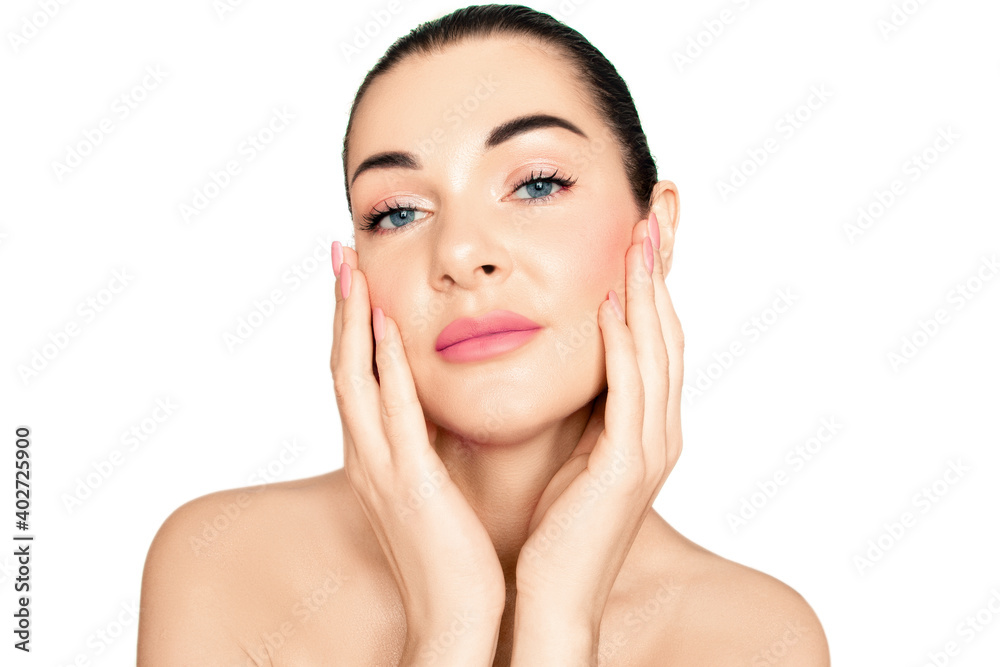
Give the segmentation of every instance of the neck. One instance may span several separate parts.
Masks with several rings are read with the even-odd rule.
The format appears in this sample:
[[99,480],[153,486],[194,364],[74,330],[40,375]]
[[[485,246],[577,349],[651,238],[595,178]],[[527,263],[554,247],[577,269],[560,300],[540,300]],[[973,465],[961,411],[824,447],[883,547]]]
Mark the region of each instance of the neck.
[[542,493],[560,467],[567,461],[582,435],[592,409],[591,401],[571,415],[537,429],[525,437],[506,439],[499,434],[492,434],[489,439],[472,439],[439,427],[434,446],[455,483],[461,490],[491,537],[508,582],[512,584],[518,555],[528,536],[529,523]]
[[593,407],[593,400],[572,414],[521,437],[493,432],[489,438],[468,438],[438,426],[434,446],[455,483],[461,490],[486,529],[494,545],[506,580],[507,604],[502,616],[494,665],[510,665],[513,642],[517,558],[529,535],[529,525],[536,507],[545,489],[561,466],[568,460],[583,433]]

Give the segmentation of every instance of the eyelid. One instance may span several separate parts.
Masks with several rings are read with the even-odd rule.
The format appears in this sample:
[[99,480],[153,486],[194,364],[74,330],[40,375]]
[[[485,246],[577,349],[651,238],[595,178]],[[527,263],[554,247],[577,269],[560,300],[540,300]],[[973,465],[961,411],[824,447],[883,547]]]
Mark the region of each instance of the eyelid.
[[[523,166],[514,173],[519,175],[509,179],[507,189],[508,195],[513,193],[525,184],[534,180],[559,179],[575,182],[575,178],[568,176],[566,170],[551,164],[542,164],[532,163]],[[367,213],[372,214],[380,213],[392,208],[405,208],[420,209],[421,204],[411,200],[400,200],[403,198],[413,196],[408,194],[390,195],[370,208]],[[528,169],[527,173],[521,173],[520,169]]]
[[383,200],[369,209],[366,213],[361,213],[362,224],[367,223],[370,216],[383,216],[397,209],[404,209],[423,210],[420,205],[410,201],[401,200],[405,195],[398,196]]
[[524,168],[515,171],[516,176],[510,180],[511,185],[510,190],[512,191],[524,184],[533,180],[541,180],[551,178],[564,178],[570,180],[566,176],[566,171],[561,168],[551,164],[543,164],[533,163],[522,166]]
[[400,201],[397,197],[383,200],[369,209],[369,213],[374,214],[384,213],[389,210],[393,209],[402,208],[408,209],[411,208],[416,209],[420,207],[408,201]]

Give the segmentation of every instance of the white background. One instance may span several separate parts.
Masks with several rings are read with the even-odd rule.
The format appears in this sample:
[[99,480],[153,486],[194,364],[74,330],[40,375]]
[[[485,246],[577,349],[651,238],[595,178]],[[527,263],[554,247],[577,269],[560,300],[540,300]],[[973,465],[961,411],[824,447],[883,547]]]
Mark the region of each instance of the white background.
[[[835,665],[918,665],[955,640],[958,651],[946,664],[988,665],[1000,657],[1000,618],[986,607],[1000,609],[998,444],[1000,281],[983,262],[1000,254],[996,207],[1000,53],[996,34],[1000,5],[985,1],[896,3],[898,29],[885,33],[895,7],[890,0],[652,3],[567,0],[531,3],[578,28],[615,64],[631,88],[661,173],[680,187],[681,218],[669,288],[686,333],[686,385],[705,389],[684,399],[685,452],[654,507],[683,534],[716,553],[776,576],[806,596],[825,626]],[[81,655],[99,665],[133,665],[141,569],[150,540],[171,510],[199,495],[253,483],[254,472],[269,465],[280,481],[316,475],[342,466],[341,432],[329,368],[334,278],[328,261],[330,241],[352,242],[339,155],[351,99],[364,74],[394,38],[460,5],[443,2],[404,2],[351,58],[342,51],[388,1],[343,3],[245,1],[226,12],[210,0],[150,3],[103,0],[67,3],[48,19],[34,0],[7,0],[0,15],[0,133],[0,307],[2,326],[2,451],[13,460],[15,427],[32,428],[33,653],[12,649],[13,547],[0,547],[3,664],[66,665]],[[231,158],[243,168],[201,213],[186,221],[180,211]],[[275,289],[285,298],[246,341],[231,350],[224,340]],[[249,162],[239,145],[266,126],[277,107],[295,118]],[[787,454],[816,434],[824,418],[843,425],[806,464],[796,467]],[[108,118],[113,129],[67,174],[53,168]],[[846,230],[897,178],[904,189],[859,235]],[[68,508],[66,499],[118,449],[120,462],[88,497]],[[5,543],[14,534],[13,482],[8,477],[0,506]],[[728,519],[744,501],[757,503],[756,515],[734,530]],[[741,165],[771,137],[778,147],[761,166]],[[959,625],[981,609],[991,622],[970,637]],[[917,521],[895,539],[883,533],[906,512]],[[122,442],[122,433],[145,425],[149,432],[135,449]],[[162,424],[151,421],[158,399],[178,406]],[[749,176],[725,198],[718,189],[742,168]],[[775,318],[768,310],[784,289],[793,303]],[[880,538],[884,553],[868,568],[858,563]],[[944,321],[931,336],[916,335],[940,308]],[[941,496],[926,506],[913,497],[936,483]],[[951,461],[969,469],[952,483],[941,480]],[[60,349],[52,341],[73,322],[80,328]],[[146,68],[161,69],[163,80],[142,90]],[[107,291],[116,270],[130,277],[118,294]],[[122,621],[125,629],[109,645],[96,638]],[[747,334],[756,316],[772,323],[756,339]],[[49,355],[36,375],[23,376],[36,353]],[[122,119],[120,96],[143,97]],[[904,337],[920,346],[900,365]],[[741,341],[744,353],[727,361],[723,351]],[[107,297],[92,319],[83,303]],[[760,496],[777,471],[787,482]],[[286,279],[296,267],[306,276],[297,284]],[[292,440],[300,452],[279,462]],[[912,171],[924,151],[933,163]],[[794,133],[783,118],[799,113]]]

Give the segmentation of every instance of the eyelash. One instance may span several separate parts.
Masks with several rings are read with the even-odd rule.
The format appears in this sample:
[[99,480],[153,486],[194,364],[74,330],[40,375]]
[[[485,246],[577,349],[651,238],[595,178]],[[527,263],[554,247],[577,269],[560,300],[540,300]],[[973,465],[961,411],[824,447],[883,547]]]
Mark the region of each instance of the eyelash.
[[[403,211],[417,211],[410,207],[401,207],[396,204],[396,199],[391,206],[384,210],[374,209],[370,212],[361,216],[365,223],[361,225],[361,230],[375,234],[389,234],[399,232],[412,226],[413,222],[393,229],[383,229],[377,226],[384,217]],[[561,186],[560,192],[573,186],[576,182],[576,178],[560,176],[558,170],[554,170],[550,175],[544,176],[541,170],[536,177],[533,172],[523,179],[513,188],[513,193],[528,184],[536,182],[550,182]],[[528,198],[523,201],[531,203],[548,200],[558,193],[552,193],[542,197]]]

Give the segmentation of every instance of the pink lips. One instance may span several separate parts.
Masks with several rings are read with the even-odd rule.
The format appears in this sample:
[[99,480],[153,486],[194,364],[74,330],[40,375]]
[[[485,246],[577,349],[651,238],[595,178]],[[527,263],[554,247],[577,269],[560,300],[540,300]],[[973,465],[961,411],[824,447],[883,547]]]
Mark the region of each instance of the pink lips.
[[490,357],[521,346],[537,333],[542,327],[537,323],[523,316],[508,310],[494,310],[479,318],[460,318],[447,325],[438,336],[435,347],[438,352],[449,361],[474,361]]

